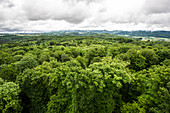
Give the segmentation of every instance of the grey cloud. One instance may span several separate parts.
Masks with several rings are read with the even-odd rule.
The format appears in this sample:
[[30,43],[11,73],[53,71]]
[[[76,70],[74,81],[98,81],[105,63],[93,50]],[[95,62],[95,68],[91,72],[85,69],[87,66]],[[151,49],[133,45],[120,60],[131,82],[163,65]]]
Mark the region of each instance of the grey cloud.
[[102,8],[97,11],[100,13],[104,13],[108,10],[106,8]]
[[13,2],[10,0],[0,0],[0,5],[4,7],[9,7],[10,8],[15,6]]
[[147,22],[145,23],[156,24],[169,25],[170,23],[169,19],[170,21],[170,13],[161,13],[159,14],[153,14],[148,16],[145,21]]
[[0,3],[6,2],[8,0],[0,0]]
[[170,21],[169,22],[170,18],[170,9],[169,4],[170,6],[170,0],[146,0],[142,7],[141,8],[135,15],[135,12],[132,19],[133,21],[131,22],[134,22],[136,24],[140,23],[144,23],[145,24],[149,26],[147,27],[156,26],[154,27],[158,26],[163,28],[165,27],[169,27]]
[[89,4],[92,3],[96,2],[100,2],[104,0],[65,0],[63,1],[71,2],[75,2],[76,3],[81,2],[85,2]]
[[0,16],[1,14],[0,18],[0,22],[4,21],[5,19],[4,13],[0,10]]
[[21,30],[22,29],[14,28],[16,29],[8,28],[0,28],[0,32],[16,32]]
[[9,31],[10,32],[19,31],[23,29],[23,26],[20,24],[18,24],[22,22],[20,22],[16,20],[17,21],[13,20],[7,20],[9,21],[0,22],[0,31],[3,32]]
[[117,15],[111,19],[107,19],[110,20],[111,20],[112,23],[121,23],[119,24],[126,23],[133,23],[135,25],[141,24],[145,24],[149,26],[148,27],[154,26],[169,27],[170,23],[170,5],[169,7],[170,3],[170,0],[146,0],[142,7],[140,9],[136,10],[134,8],[134,12],[128,14],[120,15],[122,16],[117,16]]
[[81,23],[82,22],[83,22],[86,17],[80,16],[79,16],[76,14],[71,14],[73,15],[62,17],[63,18],[59,17],[60,18],[56,17],[52,19],[56,20],[54,19],[59,20],[64,20],[70,23],[77,24]]
[[169,13],[170,11],[170,0],[146,0],[145,4],[144,5],[143,10],[146,14],[161,13]]
[[19,19],[23,17],[22,9],[21,9],[17,6],[16,5],[13,0],[1,0],[0,3],[0,22],[6,23],[4,22],[10,20],[15,20]]
[[40,20],[46,20],[50,19],[55,20],[64,20],[68,22],[76,24],[79,23],[83,22],[85,19],[89,17],[88,10],[88,6],[82,3],[78,4],[79,5],[75,4],[73,5],[66,3],[69,1],[65,0],[65,2],[61,1],[63,0],[56,1],[53,3],[48,2],[48,5],[46,0],[38,0],[35,2],[34,2],[31,0],[33,2],[25,2],[25,4],[23,4],[23,9],[25,12],[29,20],[35,21]]

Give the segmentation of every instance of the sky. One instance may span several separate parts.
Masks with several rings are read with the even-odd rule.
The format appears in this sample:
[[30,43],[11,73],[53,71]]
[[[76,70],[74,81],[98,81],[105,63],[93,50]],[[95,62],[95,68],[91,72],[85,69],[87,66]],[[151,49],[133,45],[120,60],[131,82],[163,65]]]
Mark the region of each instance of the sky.
[[42,32],[46,32],[62,30],[121,30],[129,30],[127,31],[136,30],[166,30],[170,31],[170,0],[0,0],[0,32]]

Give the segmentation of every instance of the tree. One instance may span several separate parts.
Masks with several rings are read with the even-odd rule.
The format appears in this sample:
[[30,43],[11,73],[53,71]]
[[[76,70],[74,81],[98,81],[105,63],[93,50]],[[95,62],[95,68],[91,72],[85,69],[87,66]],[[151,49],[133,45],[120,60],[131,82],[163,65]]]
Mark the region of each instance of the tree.
[[[124,103],[124,104],[121,109],[123,113],[124,112],[147,112],[159,112],[168,113],[170,109],[169,110],[170,101],[169,96],[170,98],[170,91],[169,93],[170,84],[169,80],[170,80],[169,72],[169,68],[165,66],[155,66],[147,70],[145,70],[137,72],[134,77],[135,77],[135,81],[131,83],[130,89],[132,89],[131,92],[128,92],[134,97],[135,97],[132,102],[130,102]],[[139,93],[136,93],[137,92]]]
[[158,50],[156,53],[159,57],[158,56],[159,62],[165,61],[163,60],[167,59],[165,58],[170,59],[170,50],[168,49],[160,49],[162,50]]
[[0,78],[1,78],[8,81],[15,81],[16,79],[16,77],[19,73],[16,67],[14,66],[16,65],[11,63],[10,65],[1,65],[0,68]]
[[25,69],[30,68],[30,69],[37,66],[38,64],[36,60],[31,56],[24,56],[21,60],[15,63],[16,66],[19,71],[23,71]]
[[20,91],[19,85],[13,82],[3,82],[1,78],[0,79],[0,112],[3,113],[21,113],[22,111],[21,101],[19,97],[19,94],[21,90]]
[[81,112],[86,112],[95,113],[93,112],[106,113],[119,112],[119,107],[122,103],[121,96],[124,94],[120,94],[120,91],[123,86],[129,84],[131,81],[131,77],[129,72],[127,68],[126,69],[127,63],[124,62],[117,59],[114,60],[110,57],[106,57],[108,58],[103,58],[102,62],[99,62],[91,64],[88,68],[84,69],[82,68],[80,63],[76,61],[71,61],[64,63],[67,65],[63,65],[56,68],[56,74],[50,77],[51,90],[50,91],[52,95],[50,98],[50,100],[47,105],[48,106],[48,110],[47,112]]
[[146,61],[145,59],[146,65],[147,68],[151,66],[152,65],[157,64],[158,60],[158,57],[152,49],[145,49],[141,51],[141,54],[144,58],[145,56]]
[[9,64],[10,63],[11,55],[5,52],[1,51],[0,52],[0,65],[5,64]]
[[50,52],[43,52],[39,55],[39,59],[38,60],[41,65],[44,61],[49,62],[50,60]]
[[41,73],[40,69],[45,70],[45,68],[42,69],[42,67],[37,67],[35,70],[31,69],[25,69],[21,75],[17,76],[17,80],[16,82],[20,84],[21,90],[21,97],[23,101],[24,107],[23,111],[38,113],[47,111],[46,110],[46,105],[48,101],[49,97],[47,86],[48,86],[48,77],[46,73]]
[[146,62],[145,63],[146,59],[146,58],[141,55],[141,51],[137,50],[134,50],[132,49],[127,52],[130,62],[129,68],[133,69],[134,70],[138,71],[145,68]]

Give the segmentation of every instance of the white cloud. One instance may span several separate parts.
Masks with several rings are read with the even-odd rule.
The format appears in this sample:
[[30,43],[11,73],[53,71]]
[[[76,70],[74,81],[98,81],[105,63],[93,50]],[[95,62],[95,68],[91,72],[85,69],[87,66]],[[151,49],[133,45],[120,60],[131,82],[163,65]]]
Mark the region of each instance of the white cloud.
[[0,0],[0,31],[11,31],[15,30],[22,31],[36,31],[40,30],[45,31],[71,29],[71,30],[76,29],[93,29],[124,30],[170,30],[169,24],[170,16],[170,10],[169,3],[170,5],[170,0]]

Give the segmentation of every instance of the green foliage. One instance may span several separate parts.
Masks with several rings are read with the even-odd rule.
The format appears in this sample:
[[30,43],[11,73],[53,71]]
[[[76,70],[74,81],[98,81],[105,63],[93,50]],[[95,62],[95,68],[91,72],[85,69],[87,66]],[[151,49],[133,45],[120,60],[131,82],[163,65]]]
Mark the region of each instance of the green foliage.
[[147,49],[143,49],[145,50],[142,50],[141,54],[144,58],[145,56],[146,61],[145,59],[146,65],[147,68],[151,66],[152,65],[157,64],[158,60],[158,57],[153,50]]
[[130,62],[130,63],[129,67],[134,70],[138,71],[145,68],[146,66],[146,61],[145,63],[146,59],[144,56],[142,56],[140,51],[138,50],[134,50],[132,49],[127,52]]
[[[118,107],[120,103],[121,104],[121,95],[119,95],[120,89],[121,89],[123,85],[130,83],[131,79],[131,78],[130,74],[126,68],[127,63],[121,61],[117,59],[113,60],[111,57],[107,57],[103,59],[101,63],[95,63],[89,66],[89,68],[83,69],[82,70],[81,64],[78,63],[80,62],[73,61],[66,63],[65,69],[61,66],[57,68],[57,76],[50,76],[51,82],[51,87],[54,87],[49,91],[53,94],[50,98],[50,100],[47,106],[48,106],[48,111],[46,112],[97,112],[101,113],[105,112],[107,113],[111,113],[115,110],[116,112],[115,107],[118,111]],[[115,100],[115,98],[119,98],[120,100]]]
[[166,59],[170,59],[170,50],[168,49],[162,49],[156,52],[156,53],[159,57],[159,62],[161,62],[165,60]]
[[169,57],[170,53],[169,42],[154,41],[142,41],[109,34],[93,34],[86,36],[74,36],[74,32],[72,35],[48,35],[32,34],[25,36],[10,35],[0,36],[0,40],[3,40],[0,46],[0,113],[61,113],[142,113],[169,113],[170,109],[170,76]]
[[160,64],[164,65],[169,66],[170,62],[170,59],[166,59]]
[[16,62],[21,60],[23,57],[22,55],[15,55],[13,58],[12,62]]
[[0,112],[3,113],[21,113],[22,111],[21,101],[19,97],[19,94],[21,90],[20,91],[19,85],[12,82],[3,82],[1,78],[0,79]]
[[[129,107],[134,104],[134,105],[138,105],[140,107],[137,107],[139,111],[139,108],[144,109],[147,111],[152,112],[161,112],[168,113],[169,111],[169,92],[170,94],[169,86],[170,82],[169,84],[170,77],[169,74],[170,72],[168,67],[164,66],[157,66],[159,67],[154,67],[148,70],[144,70],[140,72],[136,73],[136,79],[132,86],[130,86],[134,89],[132,91],[136,90],[134,91],[140,92],[140,95],[138,92],[137,95],[134,95],[135,93],[132,95],[137,97],[138,100],[133,102],[134,103],[128,103],[121,109],[123,110],[127,110],[124,108],[132,109],[127,107],[129,106]],[[141,104],[141,99],[145,101],[142,103]]]
[[112,56],[113,58],[117,55],[119,54],[118,48],[116,47],[111,47],[109,48],[108,49],[108,56]]
[[106,52],[104,48],[105,47],[100,46],[98,47],[92,47],[87,51],[89,52],[85,53],[85,57],[89,60],[88,61],[87,65],[89,65],[94,62],[99,61],[100,61],[100,58],[106,56]]
[[0,51],[0,65],[5,64],[6,64],[10,63],[11,56],[7,53],[2,51]]
[[14,51],[13,55],[24,55],[26,52],[23,50],[19,50],[15,52]]
[[38,60],[40,63],[41,64],[45,61],[49,62],[50,61],[49,57],[50,59],[50,53],[48,52],[43,52],[39,55],[39,59]]
[[54,53],[54,57],[58,60],[56,61],[64,62],[69,61],[71,59],[69,55],[70,54],[67,54],[60,50],[61,51],[57,51]]
[[135,103],[130,104],[132,103],[128,103],[122,106],[124,107],[121,108],[121,112],[124,113],[146,113],[146,111],[144,107],[143,106],[142,107],[143,103],[139,103],[133,102]]
[[15,63],[16,66],[18,70],[23,71],[25,69],[30,68],[30,69],[37,66],[38,64],[36,60],[31,56],[24,56],[21,60]]
[[[20,84],[21,88],[22,94],[21,98],[25,101],[23,103],[27,105],[24,106],[24,110],[27,111],[37,113],[46,111],[46,104],[48,99],[47,84],[47,79],[48,79],[47,75],[41,75],[41,74],[38,68],[37,71],[35,71],[30,69],[26,69],[19,77],[18,75],[17,82]],[[30,104],[27,104],[28,102]]]
[[5,79],[3,80],[14,81],[16,80],[16,76],[19,74],[17,69],[14,64],[9,64],[11,65],[1,65],[0,68],[0,78]]

